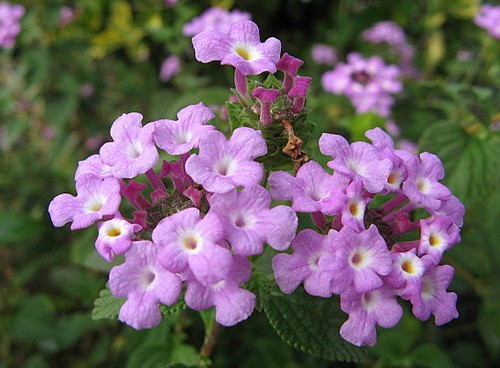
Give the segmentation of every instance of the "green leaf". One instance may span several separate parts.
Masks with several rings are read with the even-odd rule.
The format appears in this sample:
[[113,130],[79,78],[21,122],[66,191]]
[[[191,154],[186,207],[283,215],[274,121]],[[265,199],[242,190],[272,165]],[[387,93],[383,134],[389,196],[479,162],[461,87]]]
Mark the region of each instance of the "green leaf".
[[3,243],[18,243],[32,239],[37,236],[42,232],[43,228],[40,222],[35,220],[30,216],[26,214],[8,212],[4,213],[0,213],[0,237]]
[[493,297],[485,301],[479,313],[478,320],[479,331],[482,338],[493,355],[498,355],[500,352],[500,301],[497,295],[496,299]]
[[442,122],[434,125],[425,131],[420,141],[421,150],[429,151],[439,156],[443,163],[446,173],[444,183],[448,185],[454,194],[460,198],[466,205],[484,200],[496,189],[500,179],[498,167],[500,167],[500,147],[498,135],[488,133],[484,136],[469,134],[458,125],[452,122]]
[[125,302],[125,298],[117,298],[112,295],[108,286],[106,288],[100,291],[99,296],[94,302],[94,308],[92,312],[92,319],[96,320],[101,319],[116,319],[117,316],[121,307]]
[[127,361],[126,368],[134,368],[138,367],[145,368],[160,368],[165,367],[165,363],[168,363],[170,360],[170,348],[166,344],[158,343],[151,344],[146,344],[142,345],[132,352],[130,356]]
[[422,344],[413,350],[410,354],[410,358],[416,367],[429,368],[445,368],[453,366],[451,360],[446,353],[442,350],[435,344]]
[[326,299],[308,295],[303,289],[299,289],[290,295],[283,294],[272,281],[268,281],[261,277],[256,279],[254,286],[258,289],[257,294],[260,299],[259,303],[262,307],[270,323],[281,338],[291,346],[302,351],[314,356],[333,361],[360,362],[367,358],[367,349],[359,348],[345,341],[339,334],[340,327],[346,319],[346,315],[342,313],[339,307],[339,297],[333,297]]
[[178,312],[185,310],[187,306],[185,302],[182,297],[176,302],[176,303],[171,306],[169,306],[161,304],[160,306],[160,310],[163,316],[165,317]]

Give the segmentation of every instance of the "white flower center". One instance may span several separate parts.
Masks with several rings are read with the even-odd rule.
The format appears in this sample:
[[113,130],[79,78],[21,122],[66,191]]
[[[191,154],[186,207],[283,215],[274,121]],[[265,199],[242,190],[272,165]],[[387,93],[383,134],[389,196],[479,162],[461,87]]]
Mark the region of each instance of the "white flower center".
[[127,148],[127,153],[128,157],[132,160],[137,158],[142,154],[143,150],[143,148],[140,142],[137,141],[133,141]]
[[145,291],[153,289],[157,283],[156,271],[152,266],[148,266],[148,267],[142,270],[139,276],[139,283],[142,289]]
[[88,199],[84,206],[84,211],[87,213],[95,213],[101,210],[101,208],[105,205],[106,201],[106,197],[100,194],[98,194]]
[[216,173],[221,176],[230,176],[234,173],[236,164],[233,158],[232,158],[228,156],[224,156],[215,163],[214,168]]

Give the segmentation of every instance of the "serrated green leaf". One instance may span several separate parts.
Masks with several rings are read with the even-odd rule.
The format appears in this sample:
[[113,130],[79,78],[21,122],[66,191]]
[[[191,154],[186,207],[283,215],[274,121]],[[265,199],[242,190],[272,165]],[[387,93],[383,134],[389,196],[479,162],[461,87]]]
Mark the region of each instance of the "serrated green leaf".
[[183,298],[180,298],[176,303],[171,306],[163,305],[162,303],[160,306],[160,310],[163,316],[165,317],[178,312],[185,310],[187,306]]
[[254,285],[258,290],[259,302],[270,323],[280,337],[291,346],[302,351],[314,356],[333,361],[360,362],[367,358],[367,349],[354,346],[343,339],[339,334],[340,326],[346,321],[346,316],[340,310],[338,297],[324,298],[314,297],[307,294],[303,289],[299,289],[290,295],[283,294],[272,281],[268,281],[258,277]]
[[425,131],[420,141],[421,150],[429,151],[439,156],[443,163],[446,173],[444,183],[449,186],[453,193],[457,196],[466,204],[479,202],[491,194],[497,186],[500,179],[498,167],[500,167],[500,143],[498,137],[492,134],[485,137],[481,137],[467,133],[464,129],[452,122],[443,122],[432,126]]
[[112,295],[108,286],[106,288],[100,291],[99,296],[94,302],[94,308],[92,312],[92,319],[96,320],[101,319],[115,319],[118,315],[119,311],[121,307],[125,302],[125,298],[117,298]]

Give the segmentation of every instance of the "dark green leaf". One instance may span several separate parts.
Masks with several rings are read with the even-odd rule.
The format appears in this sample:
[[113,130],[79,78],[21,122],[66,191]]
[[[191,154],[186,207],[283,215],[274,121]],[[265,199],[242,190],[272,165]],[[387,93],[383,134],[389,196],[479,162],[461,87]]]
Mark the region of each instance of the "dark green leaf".
[[498,167],[500,167],[500,143],[498,137],[492,134],[485,137],[469,134],[464,129],[452,122],[443,122],[432,126],[424,132],[420,142],[421,150],[429,151],[439,156],[443,163],[446,173],[444,183],[448,185],[454,194],[460,198],[465,204],[476,203],[483,200],[497,188],[500,179]]
[[158,368],[165,367],[165,364],[170,361],[170,348],[165,344],[157,343],[152,344],[146,344],[142,345],[132,352],[129,358],[125,367],[128,368],[135,368],[139,367],[144,368]]
[[118,315],[120,308],[124,304],[125,300],[124,298],[117,298],[112,295],[108,287],[100,291],[99,296],[94,302],[94,308],[92,312],[92,319],[96,320],[101,319],[115,319]]
[[328,299],[310,296],[301,289],[296,290],[293,294],[289,295],[284,294],[277,288],[273,282],[259,278],[256,283],[258,290],[259,303],[262,307],[272,326],[281,338],[291,346],[314,356],[329,360],[336,361],[359,362],[367,358],[367,350],[350,344],[339,335],[340,327],[347,318],[340,310],[338,297],[333,297]]
[[18,243],[32,239],[37,236],[42,232],[43,228],[41,223],[37,221],[27,214],[15,213],[9,212],[11,213],[0,213],[0,238],[3,243]]

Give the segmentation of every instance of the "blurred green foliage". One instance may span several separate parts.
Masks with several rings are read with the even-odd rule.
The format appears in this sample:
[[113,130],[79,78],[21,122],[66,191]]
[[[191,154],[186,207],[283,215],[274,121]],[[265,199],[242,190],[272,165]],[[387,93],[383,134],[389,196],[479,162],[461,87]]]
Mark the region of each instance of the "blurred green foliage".
[[[379,331],[379,340],[362,367],[494,367],[500,358],[500,233],[497,222],[500,217],[500,138],[498,130],[500,107],[500,44],[472,22],[480,0],[431,0],[427,1],[339,0],[197,1],[181,0],[173,7],[165,7],[163,0],[19,0],[27,9],[15,48],[0,53],[0,368],[21,367],[190,367],[199,363],[197,349],[203,343],[204,329],[197,313],[179,310],[169,315],[155,330],[137,332],[115,320],[92,320],[93,303],[106,284],[109,265],[99,259],[93,247],[96,229],[75,232],[53,228],[47,214],[48,201],[61,192],[75,193],[73,177],[77,162],[96,152],[107,136],[112,122],[124,112],[140,111],[147,121],[173,117],[180,108],[193,103],[221,106],[229,96],[233,78],[230,68],[196,63],[189,38],[182,36],[182,25],[213,4],[249,11],[260,27],[263,39],[274,35],[282,41],[283,50],[307,61],[300,72],[314,78],[308,103],[309,119],[317,124],[307,149],[309,156],[324,162],[314,142],[322,132],[341,133],[352,139],[363,139],[364,130],[385,124],[377,115],[355,115],[348,100],[322,92],[319,80],[328,67],[312,64],[310,50],[313,43],[326,43],[336,48],[339,60],[354,49],[368,54],[377,50],[360,40],[361,32],[378,21],[393,19],[405,29],[410,43],[416,45],[416,66],[421,72],[420,79],[405,81],[405,90],[397,99],[392,118],[401,126],[401,137],[419,143],[420,149],[436,153],[443,161],[448,175],[444,181],[467,207],[461,243],[450,251],[446,261],[457,269],[451,289],[458,293],[460,318],[437,329],[431,320],[423,324],[407,314],[395,329]],[[332,367],[332,362],[293,349],[280,339],[264,317],[265,312],[255,312],[251,319],[221,333],[212,358],[214,367]],[[171,54],[181,57],[183,71],[169,82],[161,82],[158,76],[162,59]],[[75,20],[64,26],[58,22],[61,6],[72,6],[76,12]],[[275,324],[279,324],[279,310],[290,312],[292,307],[276,302],[279,309],[271,311]],[[335,367],[354,367],[355,363],[335,363]],[[456,58],[461,51],[471,55],[467,59]],[[220,121],[219,127],[227,132],[227,122]]]

